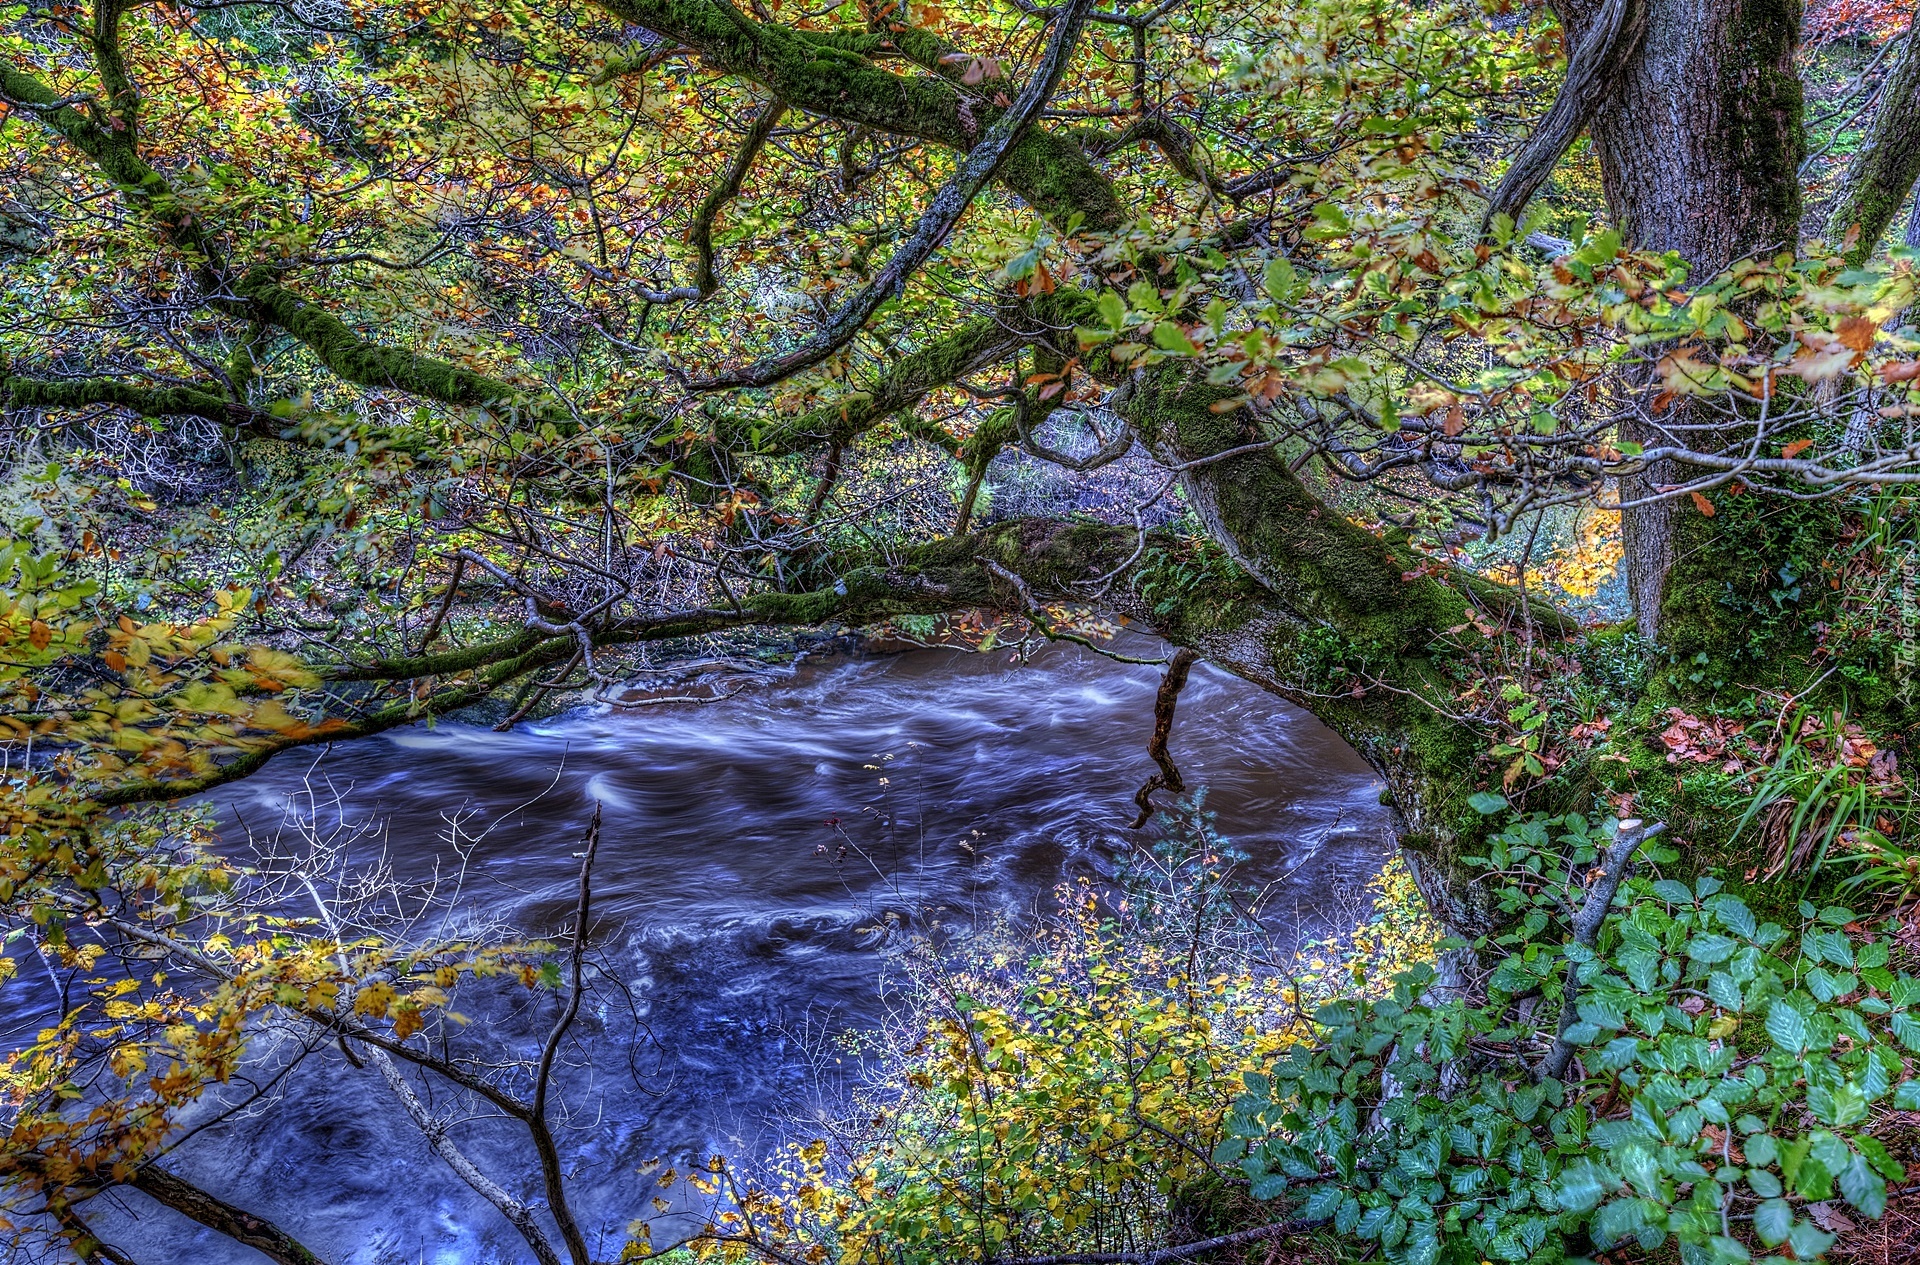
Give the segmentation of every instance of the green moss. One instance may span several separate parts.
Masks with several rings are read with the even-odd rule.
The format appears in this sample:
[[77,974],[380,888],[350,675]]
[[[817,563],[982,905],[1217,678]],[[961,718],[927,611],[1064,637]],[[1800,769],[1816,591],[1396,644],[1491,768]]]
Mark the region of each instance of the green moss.
[[1711,519],[1686,506],[1676,514],[1673,565],[1662,598],[1663,665],[1649,686],[1654,704],[1735,701],[1759,688],[1795,693],[1811,681],[1808,657],[1813,647],[1813,630],[1830,612],[1834,592],[1822,581],[1822,563],[1833,553],[1841,531],[1840,511],[1830,502],[1763,502],[1759,497],[1715,494]]
[[[853,52],[860,45],[836,39],[829,43],[782,26],[751,21],[734,8],[707,0],[609,0],[606,7],[618,16],[694,47],[712,67],[757,81],[799,109],[896,134],[914,136],[964,150],[972,148],[1001,111],[992,104],[965,99],[955,86],[937,77],[905,77],[880,68]],[[1127,218],[1115,191],[1070,138],[1034,127],[1003,163],[997,178],[1058,228],[1078,213],[1089,230],[1112,231]]]
[[[1423,573],[1409,577],[1416,561],[1320,502],[1270,449],[1229,458],[1210,467],[1203,482],[1223,527],[1247,566],[1300,618],[1336,629],[1359,657],[1380,661],[1423,649],[1435,631],[1466,622],[1466,601],[1460,592]],[[1234,396],[1231,389],[1191,380],[1183,367],[1166,366],[1151,372],[1127,409],[1129,418],[1150,443],[1171,449],[1190,459],[1222,452],[1257,438],[1241,408],[1215,412],[1213,406]]]

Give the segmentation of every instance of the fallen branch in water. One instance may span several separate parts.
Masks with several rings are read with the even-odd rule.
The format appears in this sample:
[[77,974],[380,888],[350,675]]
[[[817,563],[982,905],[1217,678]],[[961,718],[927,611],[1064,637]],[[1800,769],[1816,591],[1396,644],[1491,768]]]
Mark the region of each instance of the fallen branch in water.
[[1147,750],[1161,770],[1146,781],[1134,798],[1140,812],[1131,827],[1138,830],[1145,825],[1153,811],[1151,795],[1162,788],[1178,795],[1185,790],[1184,779],[1168,752],[1168,742],[1179,696],[1187,681],[1191,666],[1198,656],[1192,649],[1183,648],[1177,651],[1168,665],[1156,697],[1154,731]]

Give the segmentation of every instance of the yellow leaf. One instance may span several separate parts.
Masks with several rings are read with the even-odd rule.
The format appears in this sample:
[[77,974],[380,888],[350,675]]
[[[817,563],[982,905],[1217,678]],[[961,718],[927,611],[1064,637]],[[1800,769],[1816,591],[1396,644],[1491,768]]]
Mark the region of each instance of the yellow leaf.
[[356,995],[354,1003],[354,1013],[374,1017],[385,1017],[395,996],[394,991],[390,984],[382,981],[376,981],[362,987]]

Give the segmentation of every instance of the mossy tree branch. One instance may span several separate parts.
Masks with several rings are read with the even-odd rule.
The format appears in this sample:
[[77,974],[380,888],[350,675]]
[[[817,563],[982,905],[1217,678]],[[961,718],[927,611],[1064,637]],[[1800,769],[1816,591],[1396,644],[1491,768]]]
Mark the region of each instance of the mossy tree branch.
[[[729,414],[715,420],[718,437],[724,448],[770,455],[785,455],[824,445],[852,443],[889,417],[915,408],[933,391],[1000,362],[1034,340],[1038,331],[1019,312],[1009,311],[968,321],[952,332],[891,364],[869,391],[856,392],[792,418],[755,419]],[[956,456],[960,442],[930,421],[916,427],[917,434]],[[753,442],[751,428],[761,428],[757,444]]]
[[[283,285],[270,272],[257,268],[237,280],[214,236],[192,205],[137,152],[133,128],[116,114],[117,127],[103,125],[55,95],[40,79],[12,67],[0,67],[0,95],[25,109],[91,161],[128,204],[192,265],[206,306],[230,316],[277,326],[301,342],[330,370],[348,382],[378,389],[394,389],[457,406],[507,403],[525,398],[523,389],[454,364],[379,343],[356,334],[339,319]],[[117,65],[118,49],[102,65]],[[110,89],[115,76],[102,71]]]
[[277,438],[282,425],[270,414],[211,390],[188,386],[152,386],[111,378],[43,379],[19,375],[0,378],[0,391],[10,408],[73,409],[101,406],[122,407],[142,417],[198,416],[244,433]]
[[[838,42],[749,18],[725,0],[599,0],[613,15],[697,50],[709,67],[754,81],[796,109],[892,135],[916,137],[966,153],[980,143],[1002,108],[972,98],[937,76],[902,76],[880,67],[852,48],[869,48],[867,34]],[[1037,127],[1028,129],[995,173],[999,181],[1059,228],[1078,214],[1088,231],[1113,231],[1128,219],[1117,193],[1071,138]]]
[[1920,17],[1911,20],[1902,47],[1884,85],[1868,133],[1848,165],[1841,195],[1828,218],[1825,235],[1834,244],[1845,240],[1848,232],[1858,232],[1844,258],[1856,268],[1871,256],[1920,178]]
[[[1425,846],[1444,872],[1479,830],[1481,820],[1464,801],[1487,743],[1488,727],[1457,704],[1457,670],[1469,647],[1483,642],[1482,624],[1508,626],[1499,636],[1557,638],[1578,629],[1574,621],[1505,587],[1450,569],[1435,569],[1396,540],[1368,532],[1313,495],[1271,444],[1221,458],[1262,438],[1259,420],[1243,405],[1215,410],[1234,395],[1177,363],[1147,370],[1120,410],[1149,448],[1181,474],[1191,504],[1213,536],[1266,593],[1246,604],[1249,631],[1213,628],[1212,611],[1185,606],[1157,624],[1163,632],[1309,709],[1363,754],[1386,778],[1414,846]],[[1458,922],[1468,915],[1435,904],[1442,917]],[[1463,890],[1444,879],[1428,895]]]
[[887,300],[897,297],[915,272],[932,256],[1038,118],[1057,89],[1074,52],[1093,0],[1070,0],[1057,17],[1049,43],[1033,75],[1014,103],[991,124],[982,140],[967,153],[924,210],[908,240],[899,246],[876,277],[840,304],[824,325],[796,348],[692,383],[693,389],[703,391],[772,385],[815,365],[848,344]]
[[689,234],[697,251],[695,289],[699,298],[709,298],[719,287],[714,268],[713,226],[719,210],[739,195],[746,176],[786,109],[785,102],[775,97],[763,108],[721,179],[702,201],[695,214]]

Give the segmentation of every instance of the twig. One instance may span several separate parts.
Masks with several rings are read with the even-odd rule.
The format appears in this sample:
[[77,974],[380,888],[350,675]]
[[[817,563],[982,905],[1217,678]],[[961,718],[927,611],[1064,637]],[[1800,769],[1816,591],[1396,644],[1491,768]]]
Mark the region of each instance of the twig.
[[[1573,921],[1573,942],[1592,949],[1620,886],[1631,869],[1633,855],[1643,843],[1665,830],[1664,822],[1648,825],[1637,818],[1621,822],[1616,840],[1604,853],[1598,878],[1587,894]],[[1577,1046],[1566,1036],[1577,1021],[1579,963],[1570,961],[1566,970],[1563,1003],[1555,1041],[1534,1075],[1536,1080],[1564,1079]]]
[[453,560],[453,570],[440,604],[422,634],[415,654],[424,653],[437,636],[453,605],[468,560],[463,555],[456,553]]
[[567,1201],[558,1151],[545,1117],[552,1067],[562,1042],[578,1013],[583,993],[584,954],[591,903],[591,874],[600,836],[601,808],[598,800],[587,830],[581,864],[575,920],[569,952],[570,990],[563,1012],[547,1039],[536,1068],[532,1101],[527,1123],[538,1153],[550,1213],[558,1226],[575,1265],[591,1265],[591,1258],[581,1231]]
[[1282,1237],[1324,1224],[1324,1219],[1279,1222],[1177,1246],[1145,1251],[1114,1253],[1070,1253],[1030,1257],[995,1257],[988,1265],[1162,1265],[1217,1251]]
[[1069,642],[1081,645],[1117,662],[1147,666],[1161,666],[1167,661],[1145,659],[1124,655],[1101,646],[1085,636],[1055,629],[1044,607],[1038,600],[1025,580],[1017,574],[991,558],[981,559],[983,565],[989,572],[1013,586],[1022,600],[1025,616],[1046,639]]

